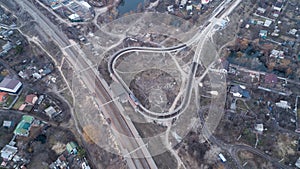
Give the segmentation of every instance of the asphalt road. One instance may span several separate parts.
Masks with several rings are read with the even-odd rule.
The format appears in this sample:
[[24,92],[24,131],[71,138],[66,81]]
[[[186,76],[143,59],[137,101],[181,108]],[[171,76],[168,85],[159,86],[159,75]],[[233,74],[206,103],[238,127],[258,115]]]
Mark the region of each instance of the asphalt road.
[[[194,58],[191,66],[191,70],[186,88],[186,94],[182,103],[177,109],[171,112],[165,112],[161,113],[157,112],[152,112],[144,107],[140,104],[137,105],[139,109],[138,110],[147,117],[150,118],[162,120],[167,119],[171,119],[179,115],[181,111],[182,113],[189,102],[192,89],[192,85],[195,75],[197,68],[197,63],[199,63],[200,56],[203,45],[203,41],[207,38],[213,30],[213,27],[218,24],[219,20],[228,16],[232,11],[242,0],[237,0],[229,4],[229,1],[224,1],[220,5],[215,11],[215,13],[213,13],[209,23],[198,32],[190,41],[185,44],[179,45],[174,47],[164,48],[135,47],[130,47],[120,50],[112,56],[109,62],[109,69],[111,76],[115,76],[118,81],[129,94],[133,94],[132,92],[125,83],[115,70],[115,64],[116,60],[124,54],[130,52],[134,52],[138,51],[143,52],[168,52],[181,49],[186,47],[196,42],[200,39],[204,40],[198,44],[199,50],[196,50]],[[204,126],[203,131],[205,135],[209,136],[209,141],[225,150],[231,152],[237,167],[241,169],[243,168],[240,163],[237,156],[237,152],[244,150],[249,151],[266,159],[273,163],[274,166],[278,168],[288,169],[289,167],[279,162],[275,159],[267,155],[259,150],[249,146],[243,145],[229,145],[225,144],[213,136],[208,129]],[[221,16],[216,19],[214,18],[222,12]],[[204,125],[205,123],[204,118],[202,118],[201,121]],[[221,10],[226,7],[226,10]]]
[[[16,0],[21,6],[33,16],[35,20],[56,43],[62,48],[70,45],[68,38],[54,25],[37,9],[33,5],[27,1],[20,0]],[[110,106],[105,106],[103,111],[105,115],[111,118],[113,127],[117,130],[124,134],[132,137],[136,137],[138,133],[137,133],[136,129],[131,126],[133,125],[128,125],[129,122],[125,119],[120,111],[114,103],[108,105]],[[89,69],[89,71],[85,71],[83,77],[82,75],[83,80],[91,91],[95,91],[97,96],[97,101],[100,105],[109,101],[112,100],[109,92],[102,84],[101,80],[98,75],[93,69]],[[138,160],[129,158],[127,160],[130,168],[146,168],[153,169],[157,168],[150,154],[147,149],[141,141],[141,140],[130,141],[126,140],[119,140],[122,146],[136,147],[142,147],[141,150],[140,155],[146,157]],[[79,72],[82,68],[90,67],[88,60],[79,54],[78,50],[74,47],[70,47],[63,50],[68,59]],[[242,145],[233,145],[232,148],[236,154],[238,151],[245,150],[249,151],[261,156],[266,159],[272,161],[277,167],[284,168],[290,168],[263,153],[258,150],[248,146]],[[201,33],[195,36],[195,41],[201,39],[205,39],[207,34],[205,36]],[[216,144],[220,144],[218,140],[212,136],[208,139]],[[195,66],[195,62],[193,62],[191,72],[194,72],[196,70]],[[161,49],[150,49],[156,52],[163,50]],[[90,78],[92,74],[97,79]],[[96,81],[97,86],[95,89],[94,85]],[[191,86],[193,80],[190,80],[190,86]],[[214,16],[219,12],[217,10]],[[143,48],[144,51],[148,49]],[[181,46],[182,49],[185,46]],[[190,79],[194,79],[191,76]]]
[[[198,47],[197,48],[192,63],[187,83],[185,89],[185,94],[181,103],[176,109],[168,112],[155,112],[151,111],[138,102],[136,102],[136,110],[142,114],[147,118],[155,120],[164,121],[168,121],[181,115],[186,109],[189,105],[193,87],[192,87],[197,69],[197,64],[202,64],[200,63],[201,53],[202,49],[204,46],[205,41],[211,34],[214,30],[214,26],[218,25],[221,20],[229,15],[229,14],[242,0],[237,0],[230,4],[230,0],[226,0],[221,3],[212,14],[209,22],[205,23],[193,37],[189,41],[184,44],[172,47],[164,48],[139,47],[128,47],[120,50],[113,55],[108,62],[108,66],[111,77],[115,77],[115,78],[123,87],[127,91],[128,95],[134,95],[133,93],[115,70],[115,66],[117,59],[126,53],[133,52],[150,52],[157,53],[170,52],[175,50],[179,50],[196,43]],[[224,11],[220,17],[216,18],[216,16],[222,11]]]
[[[85,68],[90,67],[88,60],[84,56],[82,51],[74,46],[70,46],[71,44],[69,40],[66,35],[62,32],[30,2],[22,0],[16,0],[17,3],[25,10],[29,13],[40,26],[43,29],[41,33],[47,33],[51,39],[59,45],[59,47],[64,48],[63,53],[78,72]],[[122,139],[118,139],[123,152],[134,149],[137,147],[142,147],[140,150],[135,152],[135,156],[143,157],[145,158],[132,159],[134,158],[126,158],[127,163],[131,169],[136,169],[144,168],[147,169],[156,169],[157,167],[148,150],[144,145],[143,141],[139,139],[126,139],[125,140],[123,136]],[[112,121],[112,125],[115,129],[117,131],[132,138],[139,138],[139,135],[133,124],[129,124],[133,122],[125,120],[117,106],[113,102],[105,107],[102,111],[105,115],[106,118],[110,118]],[[102,104],[112,100],[109,91],[103,86],[97,70],[93,69],[89,69],[81,73],[81,77],[85,84],[91,91],[95,91],[97,98],[95,99],[99,105],[103,105]],[[97,87],[95,88],[94,84],[97,84]],[[65,48],[67,46],[71,47]]]

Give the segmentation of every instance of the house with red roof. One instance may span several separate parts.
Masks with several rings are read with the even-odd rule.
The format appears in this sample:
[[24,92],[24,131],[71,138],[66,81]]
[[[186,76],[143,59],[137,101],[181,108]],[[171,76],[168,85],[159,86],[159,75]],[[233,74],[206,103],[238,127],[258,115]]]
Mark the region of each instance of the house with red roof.
[[28,95],[27,95],[25,99],[25,103],[29,104],[30,105],[34,105],[35,103],[38,99],[38,97],[34,94],[30,94]]
[[278,83],[278,79],[276,75],[274,74],[266,74],[265,77],[265,83],[270,84],[274,84],[274,85]]
[[7,98],[8,97],[8,93],[6,92],[0,92],[0,102],[4,102]]

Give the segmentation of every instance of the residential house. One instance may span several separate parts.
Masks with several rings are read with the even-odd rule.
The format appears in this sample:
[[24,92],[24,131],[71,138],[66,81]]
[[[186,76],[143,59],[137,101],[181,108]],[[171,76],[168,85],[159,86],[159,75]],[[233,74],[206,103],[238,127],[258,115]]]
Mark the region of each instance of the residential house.
[[8,94],[7,92],[0,92],[0,103],[5,102],[6,98],[7,100]]
[[264,25],[266,27],[271,27],[269,26],[273,23],[272,22],[271,20],[265,20]]
[[278,79],[276,75],[274,74],[266,74],[264,80],[266,84],[271,84],[276,85],[278,83]]
[[55,162],[51,163],[49,166],[50,169],[69,169],[67,160],[66,159],[63,155],[60,155]]
[[12,123],[13,125],[12,121],[3,121],[3,127],[9,128],[12,127]]
[[44,111],[46,114],[47,115],[51,118],[55,117],[58,113],[57,112],[53,106],[49,106],[49,107],[44,110]]
[[289,34],[294,35],[296,35],[297,31],[297,29],[293,28],[295,29],[291,29],[289,32]]
[[1,151],[1,157],[2,157],[4,161],[10,161],[14,156],[17,152],[18,151],[17,147],[14,147],[9,145],[5,145],[5,146]]
[[271,52],[270,57],[277,58],[275,59],[279,58],[280,59],[284,59],[284,51],[281,51],[273,49]]
[[268,31],[266,30],[260,30],[259,36],[263,38],[266,38],[268,33]]
[[283,108],[286,109],[291,109],[291,107],[288,103],[287,101],[281,100],[280,101],[280,102],[275,103],[277,107]]
[[67,142],[66,149],[69,154],[77,154],[78,150],[78,146],[73,142],[69,142],[68,144]]
[[250,95],[249,90],[248,92],[245,88],[244,90],[240,85],[233,85],[235,86],[231,86],[230,91],[231,94],[233,94],[233,96],[238,97],[250,98]]
[[256,131],[260,134],[262,134],[264,129],[264,128],[263,124],[259,123],[261,124],[256,124],[254,128],[255,128]]
[[192,11],[193,9],[193,5],[187,5],[186,8],[187,11]]
[[82,165],[82,169],[91,169],[91,167],[85,162],[83,162]]
[[187,2],[187,0],[181,0],[179,7],[182,9],[186,4]]
[[283,2],[279,0],[272,6],[273,8],[273,9],[279,12],[281,12],[282,9],[284,4],[283,3]]
[[168,12],[173,13],[174,11],[174,5],[169,5],[167,8]]
[[27,115],[23,115],[22,119],[18,124],[14,131],[14,134],[19,136],[23,136],[27,137],[29,134],[30,129],[33,121],[34,121],[34,117]]
[[267,11],[265,10],[267,9],[260,7],[258,8],[257,9],[257,13],[263,14]]
[[30,105],[34,105],[35,103],[38,99],[38,97],[36,95],[32,94],[28,95],[27,95],[25,99],[25,102]]
[[68,17],[70,21],[75,22],[80,22],[84,20],[77,14],[75,13],[68,16]]
[[207,4],[211,1],[209,0],[201,0],[201,3],[203,4]]

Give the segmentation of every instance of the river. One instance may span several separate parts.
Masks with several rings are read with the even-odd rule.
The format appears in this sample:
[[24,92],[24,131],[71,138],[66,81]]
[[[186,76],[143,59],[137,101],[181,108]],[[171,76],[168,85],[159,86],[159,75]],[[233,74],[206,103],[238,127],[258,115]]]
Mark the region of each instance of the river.
[[118,8],[119,16],[121,16],[125,14],[125,13],[129,13],[131,11],[136,11],[137,8],[140,3],[144,4],[144,0],[121,0],[121,2],[118,7],[117,10]]

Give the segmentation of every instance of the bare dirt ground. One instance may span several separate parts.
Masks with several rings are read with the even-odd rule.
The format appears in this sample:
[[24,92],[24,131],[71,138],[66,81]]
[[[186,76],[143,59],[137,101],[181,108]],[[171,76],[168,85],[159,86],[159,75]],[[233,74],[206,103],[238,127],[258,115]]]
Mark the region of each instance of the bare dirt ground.
[[173,169],[177,168],[177,163],[175,159],[170,152],[166,151],[165,153],[155,156],[153,158],[155,161],[159,169],[167,169],[171,168]]
[[245,169],[260,168],[265,168],[274,169],[276,168],[272,165],[273,164],[269,162],[264,159],[260,158],[253,154],[249,152],[245,151],[241,151],[240,153],[239,151],[239,156],[242,162],[243,165],[244,163],[244,167]]
[[179,87],[180,87],[176,82],[176,81],[172,76],[165,72],[161,70],[155,69],[150,70],[142,71],[141,73],[137,74],[133,81],[132,80],[130,84],[130,88],[134,93],[138,93],[135,96],[138,98],[145,107],[153,111],[160,112],[168,111],[168,110],[175,99],[175,98],[179,91]]
[[241,22],[241,19],[246,18],[252,13],[252,9],[255,7],[255,3],[251,3],[251,1],[244,1],[229,15],[230,21],[226,27],[226,28],[218,32],[214,35],[213,40],[215,43],[218,49],[219,49],[224,45],[229,42],[233,41],[238,35],[237,34],[239,31]]
[[[182,77],[181,76],[174,61],[168,54],[153,54],[138,52],[140,53],[135,53],[122,58],[123,60],[117,66],[117,70],[123,79],[133,91],[135,95],[145,107],[150,108],[150,110],[161,112],[166,111],[169,109],[178,93],[181,86]],[[133,60],[138,64],[131,65]]]

